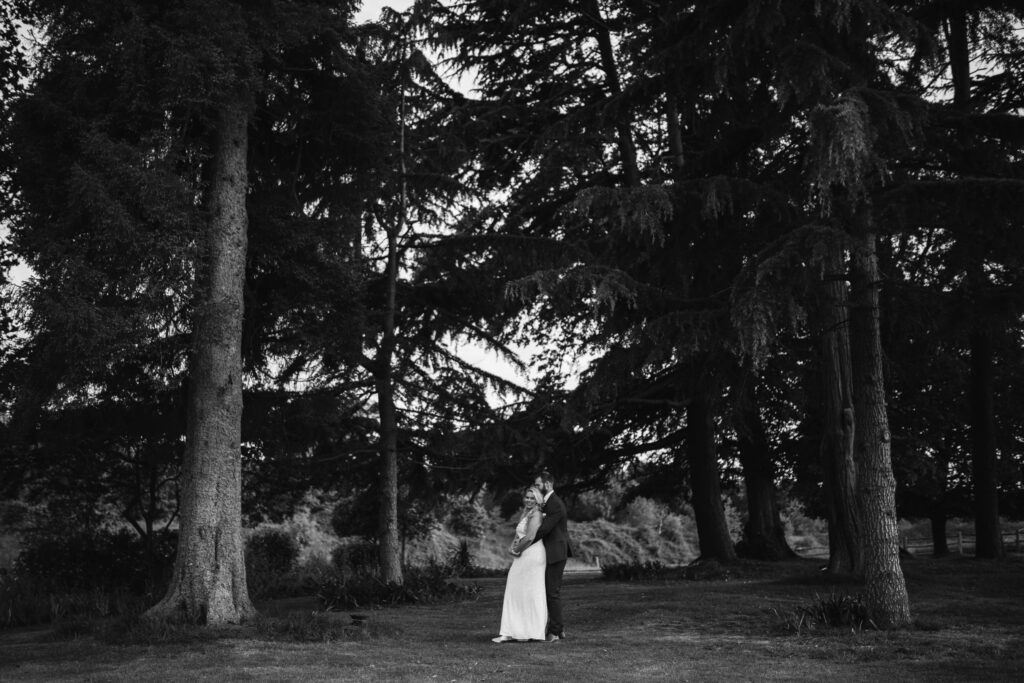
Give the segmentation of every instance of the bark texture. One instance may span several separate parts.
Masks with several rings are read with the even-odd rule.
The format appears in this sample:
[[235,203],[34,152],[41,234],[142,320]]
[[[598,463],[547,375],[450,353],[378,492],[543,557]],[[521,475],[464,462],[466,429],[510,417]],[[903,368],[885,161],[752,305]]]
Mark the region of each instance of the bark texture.
[[245,107],[227,107],[220,113],[210,200],[210,218],[206,228],[206,259],[201,268],[201,298],[197,311],[190,374],[188,416],[183,473],[178,553],[168,594],[147,614],[154,618],[168,618],[201,624],[238,623],[255,615],[247,589],[241,521],[241,474],[240,451],[242,403],[241,343],[247,234],[246,214],[248,118]]
[[749,372],[737,387],[738,437],[738,449],[747,496],[748,517],[745,525],[741,554],[746,557],[769,560],[779,560],[796,556],[785,539],[785,532],[778,509],[775,486],[775,467],[770,446],[757,402],[755,380]]
[[402,552],[398,516],[398,472],[397,425],[390,371],[386,377],[378,380],[378,397],[381,426],[380,454],[382,463],[381,474],[381,496],[379,512],[378,532],[381,579],[387,583],[403,583],[404,578],[401,563]]
[[700,547],[700,559],[705,560],[713,559],[725,562],[735,561],[737,557],[725,517],[722,501],[715,438],[715,431],[712,393],[704,382],[699,382],[688,408],[687,421],[687,451],[694,512]]
[[855,414],[858,418],[854,441],[865,585],[865,601],[875,623],[883,629],[910,624],[910,607],[899,557],[899,543],[895,501],[896,484],[891,461],[891,440],[887,416],[883,377],[883,364],[879,320],[879,278],[874,233],[866,231],[858,235],[852,252],[851,275],[853,290],[851,316],[851,341]]
[[864,568],[860,548],[860,523],[858,517],[856,495],[856,469],[854,457],[855,412],[853,402],[849,317],[850,313],[842,249],[833,244],[826,257],[825,269],[821,283],[821,294],[819,306],[822,329],[820,339],[823,416],[820,456],[828,515],[830,554],[827,572],[834,574],[849,573],[859,574]]

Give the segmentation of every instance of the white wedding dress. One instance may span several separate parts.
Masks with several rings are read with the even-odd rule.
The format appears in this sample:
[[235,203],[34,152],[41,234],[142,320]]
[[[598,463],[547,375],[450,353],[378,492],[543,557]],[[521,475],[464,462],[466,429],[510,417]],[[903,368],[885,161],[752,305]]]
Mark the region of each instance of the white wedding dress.
[[[514,559],[507,576],[500,628],[500,636],[517,640],[545,640],[548,615],[545,585],[546,553],[542,542],[535,542]],[[516,539],[526,534],[527,520],[525,516],[516,528]]]

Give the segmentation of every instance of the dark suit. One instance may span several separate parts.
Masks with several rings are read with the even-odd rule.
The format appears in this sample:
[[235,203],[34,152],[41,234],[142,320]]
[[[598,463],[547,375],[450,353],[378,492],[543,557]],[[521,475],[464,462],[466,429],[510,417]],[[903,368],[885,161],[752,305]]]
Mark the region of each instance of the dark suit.
[[572,556],[567,527],[567,512],[564,504],[556,494],[552,493],[541,507],[544,517],[535,537],[535,541],[542,540],[544,544],[548,563],[545,574],[546,596],[549,616],[548,623],[548,633],[563,636],[563,628],[560,592],[563,574],[567,559]]

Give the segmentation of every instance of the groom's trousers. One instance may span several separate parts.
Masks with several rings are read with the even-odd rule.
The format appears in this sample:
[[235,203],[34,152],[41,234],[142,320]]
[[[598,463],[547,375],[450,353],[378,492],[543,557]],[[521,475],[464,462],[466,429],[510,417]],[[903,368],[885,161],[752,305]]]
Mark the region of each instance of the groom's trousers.
[[560,595],[563,573],[567,560],[547,564],[545,575],[546,598],[548,611],[548,633],[563,636],[563,619]]

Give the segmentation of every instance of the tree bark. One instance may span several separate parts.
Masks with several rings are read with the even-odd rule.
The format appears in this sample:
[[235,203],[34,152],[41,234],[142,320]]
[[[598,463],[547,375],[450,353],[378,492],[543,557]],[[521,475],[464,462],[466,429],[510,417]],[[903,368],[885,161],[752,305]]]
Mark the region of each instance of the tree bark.
[[947,516],[944,510],[936,509],[930,514],[931,529],[933,544],[933,556],[937,558],[949,556],[949,550],[947,540]]
[[899,557],[898,527],[895,504],[896,484],[891,461],[891,440],[888,423],[883,377],[883,361],[880,337],[879,312],[879,280],[875,234],[868,229],[858,233],[852,252],[851,265],[852,296],[851,321],[851,354],[853,373],[853,394],[857,426],[854,437],[854,445],[865,583],[865,601],[875,623],[882,628],[900,627],[910,623],[910,607]]
[[736,561],[737,557],[725,517],[721,497],[718,463],[715,440],[715,430],[712,393],[704,382],[698,382],[687,411],[687,451],[694,512],[700,547],[700,559],[705,560],[713,559],[724,562]]
[[751,373],[747,373],[737,386],[738,438],[738,450],[747,496],[748,517],[744,527],[742,554],[746,557],[768,560],[780,560],[796,556],[787,543],[776,499],[774,462],[756,398],[755,379]]
[[[377,388],[380,423],[381,493],[378,521],[379,558],[381,578],[384,582],[401,584],[404,580],[401,563],[401,546],[398,516],[398,469],[397,424],[391,363],[393,358],[394,338],[394,312],[391,303],[386,314],[386,322],[378,362]],[[393,301],[393,283],[389,283],[389,301]]]
[[397,245],[398,229],[388,229],[387,299],[381,341],[376,362],[376,383],[380,424],[379,452],[381,460],[381,495],[378,516],[378,536],[381,579],[385,582],[401,584],[404,580],[401,559],[401,544],[398,514],[398,478],[397,417],[394,396],[393,364],[396,344],[395,325],[398,266],[397,259]]
[[404,579],[401,562],[402,552],[398,516],[398,470],[397,427],[391,373],[387,372],[377,383],[380,420],[381,424],[380,454],[382,463],[381,474],[381,495],[379,513],[378,532],[381,579],[385,582],[402,584]]
[[842,248],[832,244],[827,255],[822,283],[820,355],[822,364],[823,412],[823,426],[820,448],[820,460],[823,472],[823,485],[828,513],[830,557],[827,570],[830,574],[861,573],[864,568],[860,548],[860,522],[858,517],[856,495],[856,468],[854,458],[855,415],[852,390],[852,368],[849,323],[849,306]]
[[995,560],[1004,557],[998,506],[998,475],[995,442],[992,355],[992,341],[985,320],[977,321],[970,338],[971,368],[971,423],[973,484],[976,540],[975,557]]
[[241,461],[242,371],[241,344],[247,236],[246,212],[248,121],[247,110],[241,103],[223,108],[219,115],[209,218],[206,228],[206,261],[200,265],[202,292],[197,311],[189,384],[188,420],[183,470],[178,551],[168,594],[147,613],[150,618],[168,618],[206,625],[237,623],[256,615],[247,590],[241,520]]
[[[976,557],[992,559],[1004,557],[998,511],[998,480],[996,463],[991,336],[985,303],[988,282],[981,265],[981,257],[974,255],[968,269],[968,282],[975,295],[975,305],[971,317],[972,329],[970,339],[971,377],[971,390],[968,396],[970,402],[972,454],[972,472],[975,514]],[[953,4],[946,29],[954,107],[965,114],[973,110],[970,99],[971,83],[971,62],[967,10]],[[969,149],[973,144],[971,132],[964,125],[959,132],[962,148]],[[962,172],[971,172],[965,162]]]
[[[401,584],[404,580],[402,566],[402,544],[398,515],[398,476],[397,419],[394,395],[393,366],[397,341],[396,331],[398,265],[398,240],[405,226],[407,197],[405,151],[405,94],[403,89],[400,104],[399,118],[400,126],[399,149],[399,213],[395,224],[387,226],[388,256],[386,269],[387,295],[381,340],[376,361],[376,378],[380,423],[381,495],[378,522],[379,560],[382,580],[387,583]],[[405,58],[405,48],[403,44],[403,61]]]

